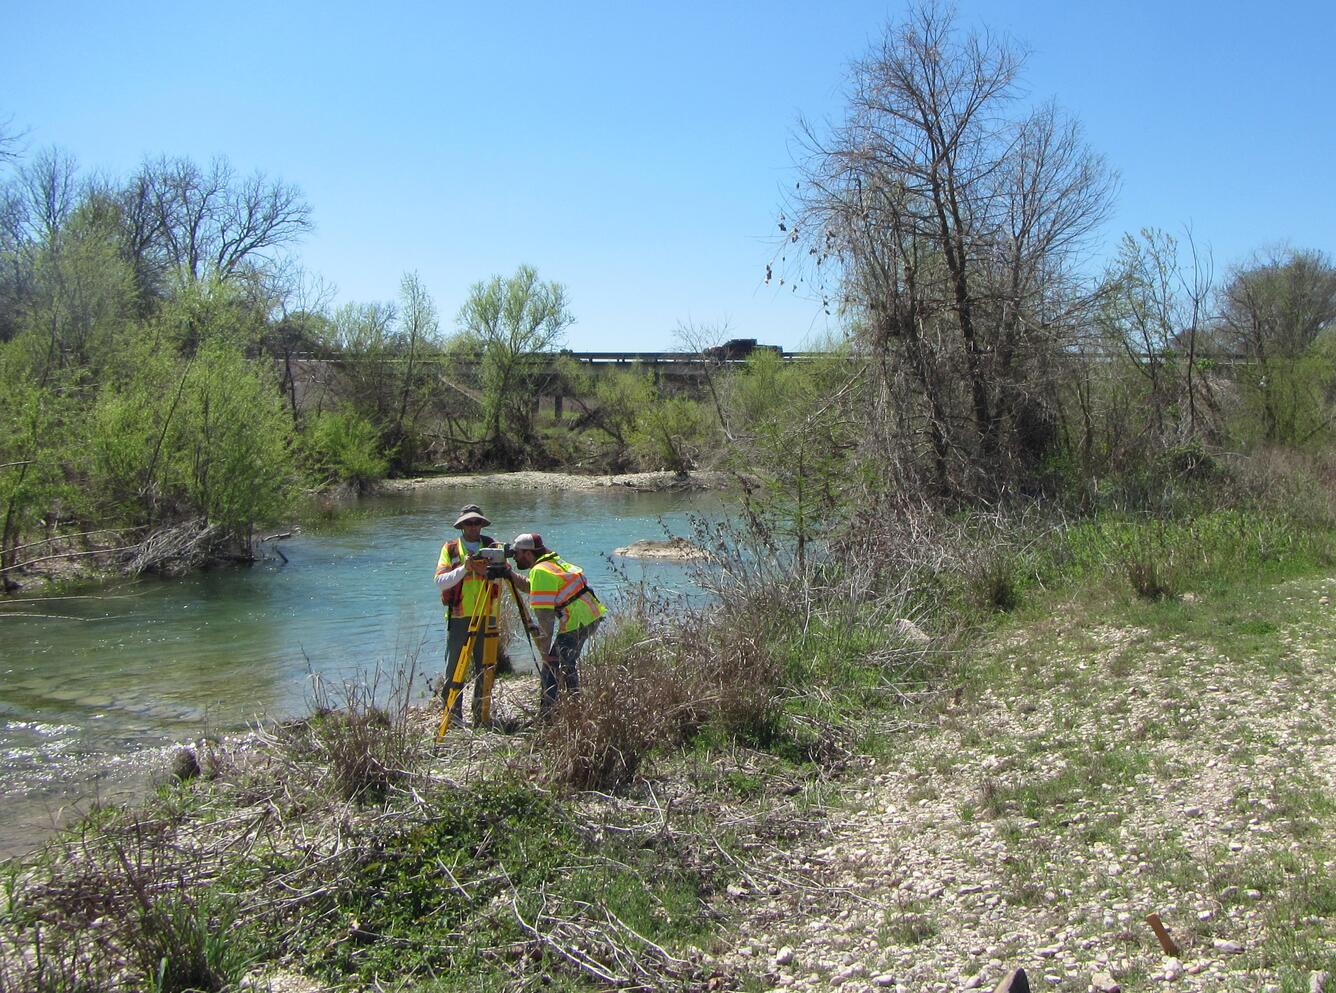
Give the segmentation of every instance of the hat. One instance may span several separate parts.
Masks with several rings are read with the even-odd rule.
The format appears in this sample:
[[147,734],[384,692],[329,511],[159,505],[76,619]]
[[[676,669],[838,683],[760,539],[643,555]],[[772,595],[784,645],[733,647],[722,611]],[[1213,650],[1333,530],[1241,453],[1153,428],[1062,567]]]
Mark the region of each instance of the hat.
[[460,529],[466,522],[476,519],[484,526],[490,525],[491,521],[483,515],[478,505],[471,504],[463,507],[460,512],[459,516],[453,526]]
[[546,551],[541,534],[535,533],[520,533],[511,543],[511,548],[516,551],[523,550]]

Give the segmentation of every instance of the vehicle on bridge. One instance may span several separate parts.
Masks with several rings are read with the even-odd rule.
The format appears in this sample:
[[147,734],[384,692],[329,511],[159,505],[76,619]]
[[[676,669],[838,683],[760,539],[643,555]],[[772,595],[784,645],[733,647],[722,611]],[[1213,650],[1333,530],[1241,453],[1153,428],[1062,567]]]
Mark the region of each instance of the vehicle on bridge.
[[758,344],[757,339],[751,338],[738,338],[729,340],[719,345],[708,347],[702,351],[702,355],[708,358],[721,361],[733,361],[745,359],[755,351],[770,351],[782,356],[784,350],[779,346]]

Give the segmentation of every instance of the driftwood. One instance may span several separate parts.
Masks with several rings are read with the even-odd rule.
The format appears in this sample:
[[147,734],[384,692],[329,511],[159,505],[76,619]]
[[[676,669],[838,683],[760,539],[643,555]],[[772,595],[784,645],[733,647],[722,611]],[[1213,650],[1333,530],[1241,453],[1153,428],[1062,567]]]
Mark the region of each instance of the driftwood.
[[220,529],[201,518],[162,528],[151,533],[126,556],[126,572],[132,576],[147,572],[158,572],[169,575],[181,574],[203,565],[211,556],[214,541]]

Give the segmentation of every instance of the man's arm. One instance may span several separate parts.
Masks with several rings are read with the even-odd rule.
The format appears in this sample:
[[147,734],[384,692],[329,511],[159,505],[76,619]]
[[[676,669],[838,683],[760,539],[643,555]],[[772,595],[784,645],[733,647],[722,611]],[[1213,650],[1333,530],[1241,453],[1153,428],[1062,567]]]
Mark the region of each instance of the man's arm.
[[449,590],[460,584],[468,574],[481,575],[485,574],[485,564],[480,561],[466,557],[459,565],[451,568],[450,563],[450,558],[447,552],[448,545],[442,549],[435,575],[435,583],[442,592]]

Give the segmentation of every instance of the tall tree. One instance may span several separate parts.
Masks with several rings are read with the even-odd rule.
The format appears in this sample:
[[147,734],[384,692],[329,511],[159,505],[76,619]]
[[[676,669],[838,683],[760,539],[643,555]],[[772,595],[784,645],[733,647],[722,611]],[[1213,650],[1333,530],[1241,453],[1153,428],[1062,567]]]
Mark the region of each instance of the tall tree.
[[[206,169],[186,158],[163,158],[145,164],[128,187],[126,215],[139,262],[148,271],[161,264],[192,280],[215,279],[227,282],[272,272],[279,264],[279,253],[303,236],[311,227],[311,209],[295,186],[258,173],[238,178],[227,159],[214,159]],[[158,252],[156,261],[146,258]]]
[[575,321],[568,309],[566,290],[560,283],[540,281],[536,268],[522,264],[511,277],[494,276],[489,280],[473,284],[458,316],[457,350],[472,351],[480,361],[483,392],[484,440],[490,450],[503,458],[522,456],[533,433],[533,389],[538,371],[533,359],[537,354],[553,350],[561,344],[565,330]]
[[900,425],[884,435],[895,449],[883,453],[898,481],[954,494],[994,493],[1008,488],[1038,454],[1054,393],[1049,359],[1083,316],[1093,294],[1081,288],[1075,274],[1082,252],[1106,213],[1115,182],[1102,160],[1085,146],[1078,127],[1048,105],[1023,114],[1016,107],[1023,52],[985,33],[957,33],[952,11],[931,2],[913,6],[905,23],[891,26],[867,58],[854,64],[847,118],[827,136],[805,128],[808,155],[797,199],[798,223],[786,232],[786,245],[806,239],[805,258],[834,271],[840,297],[881,374],[880,423]]
[[1331,422],[1322,410],[1330,381],[1329,360],[1318,352],[1324,333],[1336,323],[1336,267],[1326,255],[1318,251],[1282,249],[1262,254],[1232,272],[1221,297],[1222,337],[1224,346],[1249,361],[1242,374],[1262,417],[1263,440],[1270,442],[1300,443]]

